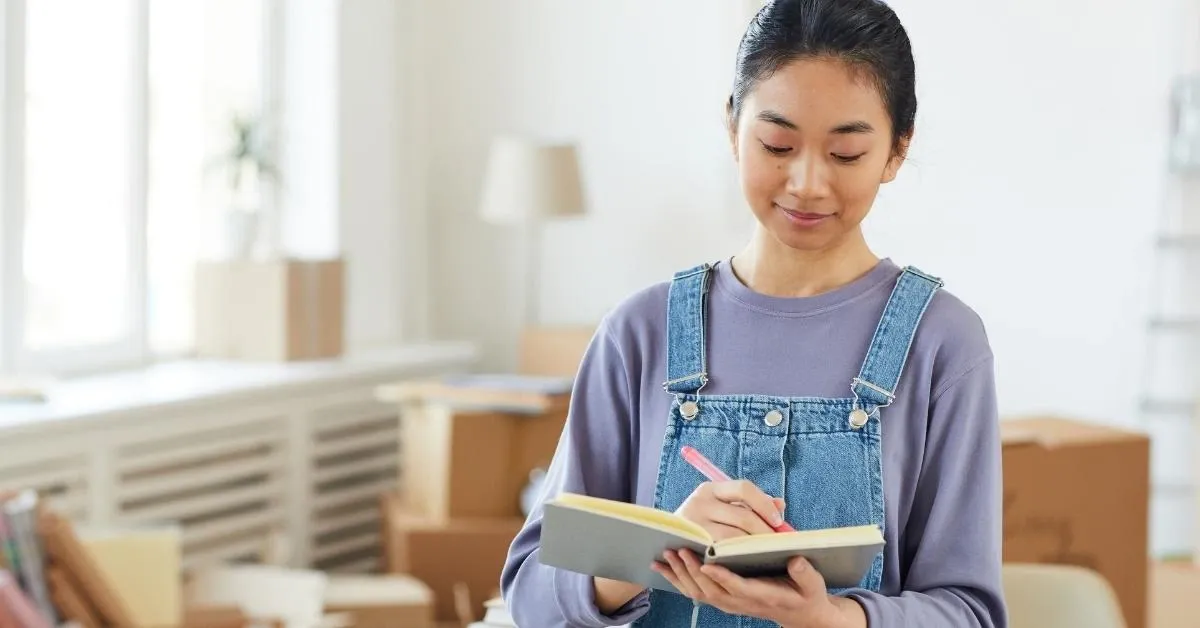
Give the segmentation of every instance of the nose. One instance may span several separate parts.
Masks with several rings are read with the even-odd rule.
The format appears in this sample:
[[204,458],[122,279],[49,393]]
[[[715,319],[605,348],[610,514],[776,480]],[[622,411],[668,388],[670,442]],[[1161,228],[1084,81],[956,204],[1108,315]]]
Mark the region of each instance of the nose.
[[789,167],[787,186],[787,193],[801,200],[812,200],[825,198],[830,195],[830,174],[827,163],[812,151],[805,151],[792,161]]

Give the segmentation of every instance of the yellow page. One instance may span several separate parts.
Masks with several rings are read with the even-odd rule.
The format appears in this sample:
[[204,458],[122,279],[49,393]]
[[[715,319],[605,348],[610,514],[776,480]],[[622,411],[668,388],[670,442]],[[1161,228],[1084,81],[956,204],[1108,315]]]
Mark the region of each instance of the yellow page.
[[619,519],[668,531],[704,544],[712,544],[712,539],[702,527],[675,514],[644,506],[572,493],[561,493],[556,500],[558,503],[582,510],[605,514]]
[[749,553],[779,549],[805,549],[844,546],[866,545],[883,541],[879,527],[872,525],[863,525],[829,529],[749,535],[725,539],[714,544],[721,555]]

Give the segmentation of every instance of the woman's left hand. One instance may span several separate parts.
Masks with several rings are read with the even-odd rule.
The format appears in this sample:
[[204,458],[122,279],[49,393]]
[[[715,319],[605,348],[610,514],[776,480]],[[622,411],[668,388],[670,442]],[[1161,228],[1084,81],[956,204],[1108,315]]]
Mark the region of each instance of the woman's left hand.
[[664,552],[664,562],[655,562],[651,567],[686,596],[730,614],[757,617],[778,623],[784,628],[866,628],[865,614],[860,606],[852,600],[828,595],[824,579],[803,557],[795,557],[788,563],[788,578],[743,578],[718,565],[703,565],[691,550]]

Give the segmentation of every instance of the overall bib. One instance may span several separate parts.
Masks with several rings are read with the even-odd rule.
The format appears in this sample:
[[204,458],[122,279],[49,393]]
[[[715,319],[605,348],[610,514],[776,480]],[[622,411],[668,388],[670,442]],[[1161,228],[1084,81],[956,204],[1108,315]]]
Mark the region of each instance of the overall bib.
[[[910,267],[900,274],[878,324],[859,373],[849,377],[847,398],[781,397],[750,394],[700,395],[709,377],[706,360],[706,304],[714,266],[705,264],[674,274],[668,297],[668,378],[663,388],[674,396],[659,464],[654,507],[674,512],[705,478],[680,457],[680,448],[686,444],[696,448],[732,477],[749,479],[770,496],[785,498],[785,519],[798,530],[870,524],[884,528],[884,487],[882,475],[880,411],[893,401],[914,335],[928,304],[943,282]],[[634,626],[688,626],[754,628],[776,626],[772,621],[732,616],[674,593],[650,590],[650,609]],[[878,591],[882,579],[883,553],[879,553],[858,588]]]

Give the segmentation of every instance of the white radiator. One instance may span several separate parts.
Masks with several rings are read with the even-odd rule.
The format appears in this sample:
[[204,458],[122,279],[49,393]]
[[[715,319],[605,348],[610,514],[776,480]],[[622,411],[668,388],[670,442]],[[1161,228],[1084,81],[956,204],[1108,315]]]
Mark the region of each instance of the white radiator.
[[[310,566],[336,572],[370,572],[380,566],[379,493],[396,487],[401,469],[397,408],[374,401],[374,388],[386,382],[467,370],[475,358],[474,349],[464,344],[414,348],[343,362],[251,366],[202,364],[172,366],[174,376],[127,374],[53,389],[51,404],[39,409],[0,406],[0,489],[34,488],[60,511],[77,521],[98,524],[176,523],[182,528],[185,567],[212,561],[258,561],[273,534],[285,538],[293,566]],[[109,398],[90,413],[78,405],[98,390],[129,391],[127,403]],[[138,383],[160,386],[160,391],[148,391]]]

